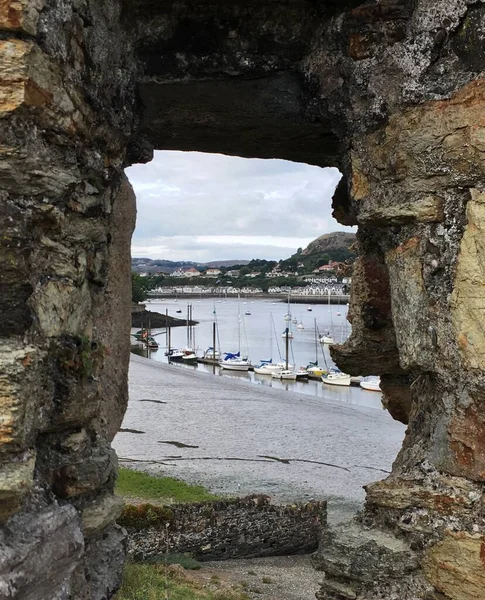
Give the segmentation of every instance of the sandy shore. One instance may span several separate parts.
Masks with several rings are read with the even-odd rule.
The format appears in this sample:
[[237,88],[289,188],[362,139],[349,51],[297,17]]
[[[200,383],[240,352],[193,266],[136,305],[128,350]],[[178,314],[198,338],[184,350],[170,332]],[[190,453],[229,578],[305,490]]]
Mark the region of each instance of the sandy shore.
[[[281,502],[324,498],[329,500],[329,520],[335,522],[357,510],[364,499],[363,485],[386,476],[401,445],[405,427],[393,420],[386,411],[329,401],[259,386],[235,378],[230,379],[155,362],[132,355],[130,370],[130,401],[122,427],[145,432],[141,433],[120,432],[113,442],[121,461],[131,458],[140,461],[129,465],[153,472],[161,472],[191,482],[201,483],[214,492],[236,495],[264,493]],[[176,442],[197,447],[180,447],[165,442]]]

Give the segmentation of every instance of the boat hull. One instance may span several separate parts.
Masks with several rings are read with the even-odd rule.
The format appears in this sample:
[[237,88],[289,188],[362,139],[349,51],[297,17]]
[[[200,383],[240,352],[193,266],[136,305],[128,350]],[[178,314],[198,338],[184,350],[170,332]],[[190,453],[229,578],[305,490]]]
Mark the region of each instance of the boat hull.
[[370,391],[378,392],[381,393],[382,391],[380,387],[380,380],[379,378],[371,379],[366,380],[365,377],[364,379],[360,381],[360,387],[365,390]]
[[348,387],[350,386],[350,376],[338,377],[331,377],[323,375],[321,378],[324,384],[328,385]]
[[221,368],[228,370],[241,371],[248,371],[250,366],[249,363],[237,362],[229,362],[221,361],[219,364]]

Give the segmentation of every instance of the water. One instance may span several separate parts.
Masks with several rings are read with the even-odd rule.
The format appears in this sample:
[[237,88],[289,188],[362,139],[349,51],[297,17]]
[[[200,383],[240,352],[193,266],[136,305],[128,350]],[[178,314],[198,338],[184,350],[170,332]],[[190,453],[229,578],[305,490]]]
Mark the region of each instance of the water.
[[[223,352],[236,352],[238,348],[238,319],[239,323],[241,354],[247,354],[254,365],[261,360],[272,358],[274,362],[285,359],[285,341],[282,336],[286,326],[290,327],[294,337],[290,344],[289,362],[297,367],[304,366],[317,359],[320,366],[334,367],[327,347],[315,342],[315,318],[319,334],[329,331],[336,342],[344,341],[350,332],[350,326],[346,320],[347,306],[318,304],[289,306],[292,317],[304,326],[303,330],[297,329],[297,324],[285,321],[284,317],[288,310],[288,303],[265,299],[230,298],[218,302],[217,297],[191,300],[159,299],[147,302],[147,309],[164,314],[168,308],[169,316],[183,318],[187,316],[187,303],[192,304],[192,318],[200,323],[194,327],[194,346],[200,355],[212,345],[212,325],[215,317],[217,324],[218,338],[215,346]],[[249,380],[257,385],[294,391],[298,393],[340,402],[382,409],[381,394],[364,390],[358,387],[346,387],[328,386],[319,381],[283,381],[249,372],[228,371],[211,365],[191,365],[175,363],[177,367],[184,369],[196,369],[219,376]],[[180,348],[187,345],[187,330],[184,326],[171,329],[171,347]],[[164,333],[156,337],[160,346],[159,350],[150,354],[154,361],[168,362],[164,354],[166,347],[166,337]],[[153,335],[165,330],[154,329]],[[245,315],[245,311],[250,311],[251,315]],[[311,312],[306,309],[311,306]],[[181,314],[175,310],[182,310]]]

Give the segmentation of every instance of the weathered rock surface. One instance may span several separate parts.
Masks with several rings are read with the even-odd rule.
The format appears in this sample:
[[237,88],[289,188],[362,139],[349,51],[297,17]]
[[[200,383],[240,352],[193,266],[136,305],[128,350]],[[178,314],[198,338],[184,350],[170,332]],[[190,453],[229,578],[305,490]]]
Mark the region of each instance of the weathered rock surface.
[[[476,597],[483,583],[477,551],[485,527],[478,501],[485,481],[483,283],[485,107],[485,4],[475,0],[327,0],[153,2],[149,0],[0,0],[0,346],[0,515],[4,529],[1,550],[17,576],[1,571],[0,590],[8,598],[75,598],[92,600],[110,597],[120,578],[123,551],[122,533],[109,521],[116,511],[107,509],[117,467],[109,445],[125,411],[129,317],[129,242],[134,223],[134,197],[122,170],[127,164],[150,160],[152,149],[201,150],[268,158],[283,158],[339,167],[344,175],[334,198],[334,213],[343,224],[359,224],[358,251],[350,310],[353,332],[349,342],[334,349],[335,361],[349,373],[381,375],[390,412],[410,427],[388,483],[372,490],[361,521],[369,573],[380,564],[379,583],[362,579],[356,589],[344,560],[335,562],[321,598],[461,600]],[[411,547],[423,569],[396,577],[392,560],[380,562],[380,550],[366,552],[372,528]],[[342,546],[339,532],[327,537],[326,557]],[[86,540],[81,535],[80,514],[89,515]],[[414,515],[408,503],[410,489],[420,505]],[[42,555],[24,540],[42,540]],[[61,545],[51,532],[63,531]],[[468,555],[468,564],[451,554]],[[456,491],[470,489],[468,500]]]

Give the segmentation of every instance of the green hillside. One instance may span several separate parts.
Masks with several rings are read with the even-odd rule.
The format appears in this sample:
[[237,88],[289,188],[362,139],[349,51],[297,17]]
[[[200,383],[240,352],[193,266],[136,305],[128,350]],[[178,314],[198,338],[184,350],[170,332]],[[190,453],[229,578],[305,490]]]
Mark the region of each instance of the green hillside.
[[283,269],[293,270],[299,265],[303,264],[303,268],[304,272],[309,273],[320,266],[327,264],[331,261],[341,262],[354,260],[356,256],[353,246],[356,240],[355,233],[339,232],[333,232],[321,236],[313,241],[304,249],[300,249],[288,259],[280,263]]

